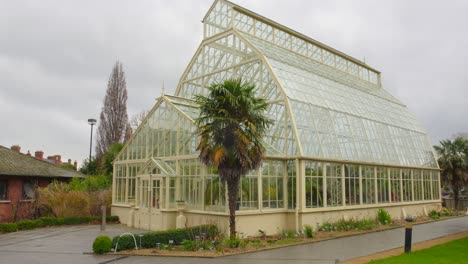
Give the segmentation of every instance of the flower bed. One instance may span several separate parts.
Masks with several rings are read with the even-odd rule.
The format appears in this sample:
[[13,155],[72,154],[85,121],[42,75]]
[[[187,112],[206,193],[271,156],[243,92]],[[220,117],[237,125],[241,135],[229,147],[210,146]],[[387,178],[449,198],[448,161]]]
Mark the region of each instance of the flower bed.
[[[277,248],[301,244],[310,243],[337,238],[404,227],[405,225],[405,220],[392,220],[389,224],[385,217],[376,217],[376,219],[342,219],[336,222],[322,224],[313,231],[308,227],[298,233],[294,231],[283,231],[281,234],[269,235],[260,229],[257,237],[240,237],[234,240],[227,238],[223,239],[221,234],[214,234],[205,237],[198,235],[184,240],[180,243],[169,244],[163,240],[159,240],[157,245],[150,246],[142,243],[142,249],[134,250],[134,241],[129,248],[133,248],[112,253],[110,254],[133,255],[185,256],[210,257],[215,257]],[[428,216],[414,218],[414,224],[421,224],[436,221]],[[463,214],[455,212],[450,214],[446,214],[442,213],[441,219],[445,219],[462,215]],[[379,215],[385,215],[381,211]],[[196,229],[200,227],[194,227],[191,229]],[[184,233],[183,229],[178,231]],[[190,233],[186,229],[185,233]]]

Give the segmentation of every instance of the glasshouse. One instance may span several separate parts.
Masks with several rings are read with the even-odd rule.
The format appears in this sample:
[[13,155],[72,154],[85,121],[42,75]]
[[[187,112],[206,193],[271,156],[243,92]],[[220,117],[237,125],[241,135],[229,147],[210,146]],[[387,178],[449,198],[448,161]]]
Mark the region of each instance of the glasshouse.
[[366,64],[343,53],[242,7],[224,0],[216,0],[203,19],[204,38],[181,78],[174,95],[162,94],[146,118],[114,161],[112,213],[119,216],[122,223],[138,228],[158,230],[209,223],[218,224],[221,228],[228,227],[227,187],[220,181],[215,169],[204,166],[199,162],[196,148],[199,140],[194,121],[199,113],[193,95],[207,93],[206,86],[232,78],[241,78],[256,85],[258,96],[266,99],[269,105],[267,113],[273,124],[263,139],[267,154],[261,168],[248,174],[241,180],[236,217],[238,231],[250,235],[261,229],[269,233],[276,233],[280,230],[296,230],[307,224],[313,226],[333,219],[374,217],[378,208],[385,208],[395,219],[410,215],[422,215],[441,205],[439,169],[426,132],[406,106],[382,87],[380,72]]

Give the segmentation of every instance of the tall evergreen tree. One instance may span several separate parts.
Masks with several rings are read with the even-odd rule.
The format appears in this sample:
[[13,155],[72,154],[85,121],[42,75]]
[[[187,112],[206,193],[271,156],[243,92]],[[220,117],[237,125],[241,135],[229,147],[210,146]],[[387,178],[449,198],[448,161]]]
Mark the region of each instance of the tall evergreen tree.
[[115,143],[123,143],[125,139],[125,135],[128,123],[127,104],[127,91],[125,75],[122,65],[119,61],[117,61],[110,75],[108,82],[106,94],[104,100],[104,104],[101,111],[96,140],[96,155],[99,160],[105,152],[106,153],[111,145]]

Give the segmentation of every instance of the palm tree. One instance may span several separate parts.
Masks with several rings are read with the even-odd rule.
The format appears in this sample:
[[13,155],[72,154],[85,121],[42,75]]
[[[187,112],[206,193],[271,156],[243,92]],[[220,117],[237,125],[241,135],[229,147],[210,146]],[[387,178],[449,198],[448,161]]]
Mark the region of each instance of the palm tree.
[[467,172],[468,166],[468,141],[458,136],[455,140],[444,140],[440,141],[440,146],[434,146],[438,156],[438,161],[439,165],[442,170],[441,176],[444,184],[451,184],[454,193],[455,208],[458,208],[459,194],[460,189],[468,182],[468,176]]
[[201,110],[196,122],[201,139],[197,148],[200,152],[199,157],[200,161],[207,166],[216,167],[221,181],[227,183],[230,218],[230,234],[231,240],[235,238],[236,231],[235,214],[239,191],[240,179],[250,171],[259,168],[265,154],[265,149],[262,144],[262,137],[272,122],[263,114],[269,105],[264,99],[255,97],[256,91],[255,86],[244,82],[240,79],[231,79],[220,83],[215,83],[208,87],[209,92],[208,96],[197,95],[195,99]]

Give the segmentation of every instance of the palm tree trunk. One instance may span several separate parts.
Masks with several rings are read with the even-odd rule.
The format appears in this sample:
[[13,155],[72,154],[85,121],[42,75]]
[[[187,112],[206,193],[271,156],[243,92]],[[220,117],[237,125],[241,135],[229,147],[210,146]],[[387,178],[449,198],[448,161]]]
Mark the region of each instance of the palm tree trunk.
[[458,186],[459,184],[458,180],[458,176],[455,169],[454,169],[452,173],[452,189],[454,193],[454,204],[455,210],[458,210],[459,196],[459,190]]
[[239,190],[239,184],[240,176],[236,177],[231,177],[229,181],[227,182],[228,192],[229,213],[230,239],[235,239],[236,237],[236,221],[235,217]]

